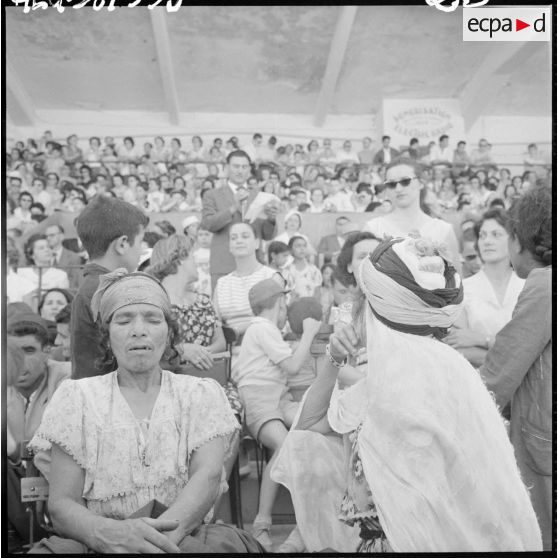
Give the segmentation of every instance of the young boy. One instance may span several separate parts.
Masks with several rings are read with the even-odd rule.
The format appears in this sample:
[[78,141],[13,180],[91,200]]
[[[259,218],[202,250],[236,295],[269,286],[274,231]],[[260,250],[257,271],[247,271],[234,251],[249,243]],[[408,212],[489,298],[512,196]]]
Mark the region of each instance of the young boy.
[[210,296],[212,295],[211,284],[211,277],[209,272],[210,268],[210,248],[212,236],[211,232],[203,228],[198,228],[197,233],[197,248],[192,251],[198,272],[198,280],[194,288],[197,292],[206,294]]
[[[267,252],[268,256],[268,265],[282,276],[285,281],[287,290],[291,290],[292,286],[290,283],[290,276],[288,272],[288,268],[292,263],[293,259],[292,259],[288,245],[280,241],[272,241],[268,246]],[[287,297],[287,303],[290,303],[291,293]]]
[[[289,345],[294,353],[300,344],[303,331],[303,323],[306,318],[312,318],[321,322],[323,318],[322,306],[318,300],[312,297],[302,297],[289,304],[287,311],[287,315],[290,331],[291,331]],[[287,383],[289,392],[295,401],[299,402],[307,389],[312,383],[316,376],[315,361],[313,356],[309,353],[298,373],[288,376]]]
[[288,286],[293,290],[293,298],[298,297],[317,296],[319,288],[322,284],[322,278],[320,270],[314,265],[309,263],[307,259],[307,243],[306,239],[300,236],[293,236],[289,241],[289,247],[293,258],[293,262],[288,268],[286,273]]
[[72,303],[70,327],[72,354],[72,378],[77,379],[103,374],[96,366],[96,360],[103,356],[100,346],[100,333],[94,320],[90,307],[91,299],[99,284],[99,276],[123,267],[130,272],[136,270],[142,251],[142,242],[145,228],[149,222],[149,218],[139,209],[119,199],[97,196],[90,202],[77,218],[77,234],[89,256],[89,263],[85,265],[83,272],[83,280]]
[[249,302],[255,316],[245,333],[233,375],[238,387],[241,400],[245,408],[247,426],[250,433],[272,452],[273,456],[264,469],[260,494],[259,510],[253,524],[254,536],[267,550],[271,550],[272,544],[270,534],[272,509],[278,488],[278,484],[271,480],[269,472],[273,466],[277,453],[283,442],[294,419],[298,406],[287,391],[287,375],[297,373],[310,353],[311,344],[321,325],[320,321],[307,317],[303,322],[303,332],[297,348],[293,354],[288,344],[282,339],[280,331],[286,323],[287,312],[284,288],[272,279],[266,279],[254,285],[249,292]]
[[273,241],[269,243],[267,251],[268,255],[268,266],[281,273],[288,264],[289,266],[290,254],[289,247],[284,242],[278,241]]

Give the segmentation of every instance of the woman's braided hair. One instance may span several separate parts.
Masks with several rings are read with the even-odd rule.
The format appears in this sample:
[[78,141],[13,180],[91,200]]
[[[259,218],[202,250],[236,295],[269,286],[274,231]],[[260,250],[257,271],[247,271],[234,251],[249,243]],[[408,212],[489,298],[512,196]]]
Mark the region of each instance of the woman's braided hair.
[[508,233],[517,238],[522,248],[528,250],[536,260],[546,265],[551,265],[553,256],[552,239],[552,199],[550,187],[545,186],[531,187],[520,197],[515,201],[509,211]]
[[168,276],[176,273],[180,264],[190,255],[192,244],[192,240],[182,234],[174,234],[169,237],[158,241],[154,246],[150,259],[151,264],[145,271],[156,278],[161,281]]

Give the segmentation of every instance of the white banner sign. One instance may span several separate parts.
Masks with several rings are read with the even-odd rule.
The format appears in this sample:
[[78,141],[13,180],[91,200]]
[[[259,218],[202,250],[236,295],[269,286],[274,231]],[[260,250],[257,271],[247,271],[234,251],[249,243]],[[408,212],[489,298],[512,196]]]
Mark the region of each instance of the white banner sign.
[[382,135],[390,135],[392,146],[397,147],[408,145],[411,138],[417,138],[422,146],[432,141],[438,142],[439,137],[444,134],[449,135],[450,146],[455,146],[458,141],[465,139],[464,121],[461,113],[460,102],[456,99],[426,99],[422,100],[404,99],[384,99],[382,115]]

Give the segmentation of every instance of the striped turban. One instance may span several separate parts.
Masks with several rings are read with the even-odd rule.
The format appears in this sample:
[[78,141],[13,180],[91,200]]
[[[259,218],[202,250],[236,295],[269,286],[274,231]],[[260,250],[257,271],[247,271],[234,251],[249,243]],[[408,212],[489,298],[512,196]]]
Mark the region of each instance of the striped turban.
[[412,238],[396,238],[383,241],[369,257],[363,261],[359,269],[359,284],[367,299],[374,316],[391,329],[422,336],[433,335],[440,340],[447,334],[448,328],[456,321],[462,309],[463,291],[461,279],[451,263],[438,255],[421,257],[414,248],[417,240]]

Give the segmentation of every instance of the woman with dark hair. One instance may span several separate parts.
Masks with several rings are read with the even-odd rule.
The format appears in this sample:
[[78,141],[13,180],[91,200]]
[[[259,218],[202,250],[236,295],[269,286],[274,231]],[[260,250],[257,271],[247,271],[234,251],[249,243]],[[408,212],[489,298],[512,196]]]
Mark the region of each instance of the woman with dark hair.
[[553,404],[552,387],[553,370],[552,347],[552,282],[553,242],[552,196],[550,188],[538,187],[529,190],[512,204],[507,225],[509,252],[513,268],[519,277],[526,282],[519,296],[511,319],[498,334],[493,347],[489,350],[480,372],[488,389],[492,392],[499,407],[503,408],[511,401],[511,417],[510,434],[516,457],[524,481],[530,488],[531,499],[542,531],[544,551],[552,548],[552,512],[553,508],[552,477]]
[[34,284],[36,289],[40,289],[41,293],[53,288],[69,289],[69,281],[67,273],[61,269],[51,267],[52,263],[52,253],[45,235],[36,233],[30,236],[24,246],[24,253],[29,266],[18,268],[17,275],[30,281]]
[[[337,266],[334,273],[334,289],[336,298],[347,299],[332,307],[329,320],[336,330],[351,322],[358,330],[363,331],[365,327],[364,321],[366,301],[364,295],[358,285],[355,277],[355,273],[360,263],[374,251],[381,241],[373,233],[365,231],[354,233],[348,236],[337,258]],[[366,355],[364,349],[350,360],[340,373],[339,378],[342,385],[351,385],[362,378],[366,361]],[[339,287],[346,293],[340,296]]]
[[61,288],[53,288],[46,291],[39,302],[38,309],[38,313],[43,319],[54,322],[57,314],[68,304],[71,303],[74,297],[68,290]]
[[168,237],[176,233],[176,229],[175,228],[170,222],[166,220],[161,220],[163,221],[157,221],[154,225],[159,230],[157,231],[165,237]]
[[139,272],[129,274],[122,268],[100,277],[99,286],[91,301],[91,311],[103,330],[106,355],[104,361],[113,371],[101,376],[63,382],[52,398],[30,445],[34,451],[50,451],[52,462],[49,473],[49,510],[54,527],[59,535],[41,541],[35,551],[49,553],[97,553],[260,552],[261,548],[248,534],[227,525],[210,524],[214,503],[222,488],[225,460],[238,437],[239,426],[221,388],[214,380],[174,374],[160,368],[159,363],[164,353],[176,354],[170,301],[162,285],[152,276]]
[[229,249],[235,261],[235,269],[230,273],[219,278],[216,284],[213,302],[218,315],[223,324],[234,329],[238,336],[243,335],[254,316],[248,298],[248,293],[251,287],[260,281],[276,276],[281,277],[277,271],[259,262],[257,258],[257,250],[259,246],[259,240],[252,225],[245,223],[234,223],[229,230]]
[[518,189],[511,183],[506,185],[503,191],[504,202],[507,210],[510,209],[515,199],[519,196]]
[[510,320],[519,295],[524,285],[524,281],[518,277],[511,266],[508,244],[507,222],[508,217],[505,211],[499,208],[487,210],[475,227],[478,249],[483,265],[480,271],[474,275],[463,280],[464,292],[464,310],[444,341],[459,351],[475,366],[480,366],[483,362],[487,351],[493,344],[498,331]]

